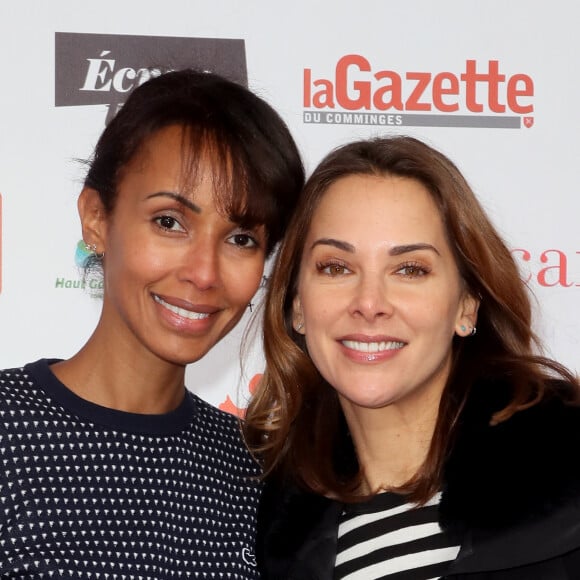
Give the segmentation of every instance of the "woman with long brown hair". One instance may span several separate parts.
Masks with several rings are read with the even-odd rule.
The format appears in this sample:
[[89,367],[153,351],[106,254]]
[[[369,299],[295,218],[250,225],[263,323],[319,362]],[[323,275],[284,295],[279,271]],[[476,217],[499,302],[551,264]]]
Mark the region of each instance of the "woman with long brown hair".
[[540,354],[540,344],[532,330],[530,299],[511,255],[455,164],[439,152],[412,137],[394,137],[357,142],[341,147],[326,157],[311,175],[272,274],[265,312],[264,347],[268,367],[246,415],[246,440],[263,465],[267,480],[261,508],[259,561],[265,578],[498,579],[572,579],[580,576],[580,465],[564,450],[580,445],[579,386],[571,371]]

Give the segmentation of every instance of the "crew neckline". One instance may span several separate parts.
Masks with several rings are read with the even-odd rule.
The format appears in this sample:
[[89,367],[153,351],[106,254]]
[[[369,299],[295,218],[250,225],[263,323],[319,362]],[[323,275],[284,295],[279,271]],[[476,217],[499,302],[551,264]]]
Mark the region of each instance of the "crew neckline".
[[418,504],[409,501],[405,495],[391,491],[385,491],[376,494],[361,502],[346,504],[344,509],[345,513],[356,515],[360,515],[393,509],[407,505],[415,508],[419,508],[438,504],[440,501],[440,492],[438,492],[424,504]]
[[196,413],[196,403],[195,396],[187,390],[182,402],[175,410],[164,414],[142,414],[123,411],[102,406],[84,399],[73,392],[55,376],[49,366],[62,360],[60,359],[41,359],[24,367],[25,371],[33,377],[37,385],[52,399],[63,407],[68,412],[84,420],[121,431],[137,434],[162,435],[176,434],[182,431],[190,425]]

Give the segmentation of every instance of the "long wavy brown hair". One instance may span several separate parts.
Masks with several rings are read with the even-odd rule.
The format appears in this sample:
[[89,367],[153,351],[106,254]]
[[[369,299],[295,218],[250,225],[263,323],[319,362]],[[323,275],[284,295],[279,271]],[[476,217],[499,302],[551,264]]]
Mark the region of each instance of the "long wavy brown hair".
[[[493,423],[504,421],[520,410],[537,403],[550,393],[551,377],[558,376],[575,386],[576,378],[560,364],[541,355],[541,346],[532,329],[532,310],[527,288],[509,251],[459,170],[446,156],[417,139],[397,136],[350,143],[333,151],[316,168],[307,183],[272,272],[265,303],[263,344],[266,361],[265,373],[247,411],[244,432],[248,445],[261,462],[266,475],[284,477],[307,490],[351,501],[358,500],[362,474],[336,392],[321,376],[308,355],[303,336],[294,331],[292,324],[292,302],[297,290],[298,273],[305,241],[314,212],[328,188],[339,179],[351,175],[398,176],[416,179],[430,192],[440,212],[458,269],[468,292],[480,299],[476,335],[468,339],[454,338],[452,367],[441,399],[436,425],[427,458],[414,477],[396,491],[407,494],[410,501],[425,502],[441,487],[444,462],[452,446],[460,414],[474,382],[485,377],[500,377],[509,382],[513,395],[507,405],[493,416]],[[353,209],[358,204],[353,194]]]

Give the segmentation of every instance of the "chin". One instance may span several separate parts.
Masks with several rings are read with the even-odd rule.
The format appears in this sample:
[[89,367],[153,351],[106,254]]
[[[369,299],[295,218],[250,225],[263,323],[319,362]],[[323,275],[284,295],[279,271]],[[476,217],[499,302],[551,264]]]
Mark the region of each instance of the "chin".
[[196,362],[203,358],[211,348],[202,349],[198,348],[194,351],[191,349],[180,349],[176,348],[172,349],[166,347],[162,350],[160,350],[155,353],[158,358],[170,364],[177,366],[185,366]]
[[358,396],[352,397],[343,397],[346,403],[359,408],[370,409],[380,409],[388,406],[397,401],[391,397],[386,397],[383,395],[361,397],[359,393]]

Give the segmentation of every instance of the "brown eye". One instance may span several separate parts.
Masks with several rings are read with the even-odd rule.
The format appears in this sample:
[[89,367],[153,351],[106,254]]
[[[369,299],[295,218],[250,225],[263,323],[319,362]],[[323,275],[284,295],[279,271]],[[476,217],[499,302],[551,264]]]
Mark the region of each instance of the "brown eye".
[[257,240],[251,235],[247,233],[236,233],[228,238],[228,242],[232,244],[241,248],[254,248],[258,246]]
[[427,274],[428,270],[422,266],[418,264],[406,264],[397,269],[396,273],[409,278],[415,278],[423,276]]
[[172,228],[175,224],[175,220],[169,216],[165,216],[160,219],[160,225],[165,228],[168,229],[172,229]]
[[154,222],[162,229],[168,231],[184,231],[184,229],[181,225],[177,219],[169,215],[165,215],[154,218]]
[[333,263],[323,263],[317,264],[318,271],[331,277],[335,277],[342,276],[350,272],[350,270],[344,264],[332,262]]
[[339,265],[332,265],[328,267],[329,274],[335,276],[344,273],[345,268],[343,266]]

